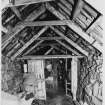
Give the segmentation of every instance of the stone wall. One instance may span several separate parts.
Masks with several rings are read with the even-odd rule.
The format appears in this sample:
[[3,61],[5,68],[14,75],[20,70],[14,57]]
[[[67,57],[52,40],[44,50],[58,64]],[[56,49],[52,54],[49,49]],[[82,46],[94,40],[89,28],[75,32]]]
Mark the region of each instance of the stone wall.
[[1,73],[2,81],[1,79],[2,86],[2,90],[11,94],[15,94],[21,91],[22,91],[22,87],[23,77],[23,70],[22,63],[19,61],[14,60],[16,61],[12,61],[8,58],[4,56],[3,55],[1,61],[2,65],[1,69]]
[[77,95],[78,100],[81,101],[82,99],[83,103],[85,101],[90,105],[93,103],[96,105],[101,105],[102,103],[102,89],[103,85],[102,80],[102,64],[103,62],[102,55],[99,56],[95,55],[95,53],[91,54],[90,54],[88,58],[85,58],[81,60],[81,65],[79,73],[79,80],[81,81],[78,81],[79,83]]

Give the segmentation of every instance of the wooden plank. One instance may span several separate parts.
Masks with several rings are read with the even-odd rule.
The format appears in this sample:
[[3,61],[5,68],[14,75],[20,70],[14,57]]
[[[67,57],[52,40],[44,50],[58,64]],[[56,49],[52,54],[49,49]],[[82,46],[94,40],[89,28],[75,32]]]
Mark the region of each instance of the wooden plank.
[[68,1],[64,0],[60,0],[60,2],[62,2],[68,9],[68,10],[72,11],[72,6]]
[[71,19],[75,19],[79,14],[82,9],[82,8],[84,4],[83,0],[77,0],[76,4],[74,6],[73,13],[72,11]]
[[92,9],[87,3],[86,5],[86,0],[85,2],[84,9],[88,11],[94,18],[97,17],[97,13],[94,9],[93,11],[93,7]]
[[11,7],[16,6],[27,5],[31,4],[40,3],[52,1],[55,1],[53,0],[10,0],[12,1],[8,0],[3,0],[3,4],[4,4],[2,8]]
[[[45,41],[42,40],[40,41],[32,47],[26,51],[23,55],[26,55],[38,46],[43,42]],[[37,40],[37,39],[36,38],[36,40]]]
[[71,52],[75,54],[76,55],[80,55],[78,52],[69,47],[69,46],[58,40],[56,40],[59,44],[63,46]]
[[[68,27],[71,29],[84,39],[91,44],[93,41],[94,43],[94,38],[88,35],[86,32],[82,31],[82,29],[81,28],[77,28],[79,27],[77,26],[71,21],[72,22],[67,22]],[[63,16],[60,12],[55,9],[48,3],[47,4],[47,9],[51,12],[57,17],[62,20],[65,20],[66,19],[65,16]],[[100,51],[101,53],[100,49],[99,49],[93,45],[93,47],[94,47]],[[101,42],[104,42],[102,40],[101,38]],[[99,46],[101,47],[100,44]]]
[[68,25],[65,23],[70,22],[72,21],[68,20],[53,20],[51,21],[36,21],[34,22],[30,21],[26,21],[22,22],[22,25],[27,26],[48,26],[61,25]]
[[79,58],[83,58],[85,56],[78,56],[66,55],[40,55],[36,56],[24,56],[19,58],[19,57],[16,59],[53,59],[66,58],[75,58],[73,57]]
[[58,3],[58,5],[61,9],[62,7],[62,10],[64,10],[66,14],[70,16],[71,14],[71,10],[70,10],[64,6],[60,3]]
[[25,45],[16,52],[11,58],[13,60],[19,55],[31,44],[33,43],[31,42],[33,42],[43,33],[49,28],[47,26],[45,27],[39,31],[36,35],[34,35],[32,39],[28,41]]
[[21,14],[20,13],[18,9],[16,8],[18,7],[13,6],[15,7],[11,7],[11,9],[20,20],[22,20]]
[[63,38],[61,37],[41,37],[37,38],[37,40],[63,40]]
[[61,32],[53,27],[51,26],[49,27],[59,35],[62,37],[70,44],[82,53],[87,56],[88,56],[88,52],[84,50],[77,44],[67,37]]
[[[21,24],[17,24],[12,30],[12,32],[11,32],[6,35],[7,36],[4,40],[3,38],[2,49],[3,50],[6,46],[9,42],[10,42],[13,37],[15,37],[15,35],[16,35],[26,27],[24,26],[20,23]],[[38,8],[40,9],[38,10],[36,10],[29,15],[25,20],[26,21],[32,21],[38,17],[40,15],[45,12],[45,8],[46,7],[42,6]]]
[[47,55],[55,48],[52,47],[43,55]]

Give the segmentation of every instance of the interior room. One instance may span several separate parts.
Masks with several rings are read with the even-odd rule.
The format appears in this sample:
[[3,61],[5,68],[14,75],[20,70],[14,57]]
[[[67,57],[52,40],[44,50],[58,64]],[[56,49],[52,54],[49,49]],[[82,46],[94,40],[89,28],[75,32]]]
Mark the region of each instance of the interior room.
[[103,101],[103,65],[103,30],[102,23],[103,15],[102,11],[94,5],[88,0],[2,0],[3,6],[2,4],[1,18],[2,16],[1,31],[1,101],[2,99],[1,105],[102,105]]

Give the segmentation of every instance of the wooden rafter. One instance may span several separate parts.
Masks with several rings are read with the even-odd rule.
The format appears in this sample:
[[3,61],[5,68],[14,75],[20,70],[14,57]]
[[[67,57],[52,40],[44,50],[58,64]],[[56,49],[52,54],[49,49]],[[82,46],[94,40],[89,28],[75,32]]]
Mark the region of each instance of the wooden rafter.
[[[66,22],[67,26],[75,32],[84,39],[91,44],[94,42],[94,38],[93,37],[88,35],[86,32],[82,31],[82,29],[81,28],[77,28],[79,27],[77,26],[71,21],[72,22]],[[60,19],[63,20],[67,19],[64,17],[66,16],[64,16],[58,11],[48,3],[46,3],[46,5],[47,9]],[[101,53],[100,49],[99,49],[95,46],[93,44],[93,48],[94,47],[100,51]],[[102,48],[102,47],[99,43],[100,48]],[[100,42],[102,42],[102,39],[100,39]],[[93,36],[97,39],[96,37],[98,36]]]
[[[2,50],[6,47],[13,37],[15,37],[15,35],[16,35],[26,27],[24,26],[20,23],[21,24],[17,24],[15,27],[15,28],[12,29],[12,32],[11,32],[6,35],[7,37],[1,41],[4,42],[2,44]],[[36,10],[29,15],[25,20],[26,21],[32,21],[38,17],[40,15],[45,12],[45,8],[46,7],[42,6],[38,9],[40,10]]]
[[47,26],[45,27],[39,31],[36,35],[34,35],[32,39],[28,41],[25,45],[16,52],[11,58],[13,60],[19,55],[31,44],[40,36],[42,35],[40,34],[42,34],[49,28]]
[[[13,48],[13,49],[8,52],[7,52],[6,56],[10,57],[12,54],[13,52],[14,54],[15,49],[17,49],[20,45],[21,41],[20,43],[17,43]],[[23,41],[22,43],[24,43]],[[17,42],[18,42],[18,41],[17,40]]]
[[75,58],[73,57],[79,58],[83,58],[85,56],[78,56],[66,55],[44,55],[40,56],[24,56],[20,58],[16,58],[19,59],[53,59],[66,58]]
[[18,9],[16,8],[18,7],[13,6],[15,7],[11,7],[11,9],[20,20],[22,20],[21,14],[20,13]]
[[[23,55],[27,55],[28,54],[34,49],[38,46],[43,42],[45,41],[42,40],[40,41],[32,47],[26,51]],[[36,38],[36,40],[37,40],[37,39]]]
[[11,7],[16,6],[27,5],[31,4],[40,3],[52,1],[55,1],[53,0],[5,0],[2,2],[3,6],[2,8]]
[[75,5],[74,4],[74,8],[72,12],[71,19],[73,19],[77,17],[82,9],[82,8],[84,4],[83,0],[75,0],[77,1]]
[[26,21],[22,22],[22,25],[27,26],[48,26],[61,25],[67,25],[67,22],[71,23],[70,22],[72,21],[68,20],[54,20],[50,21],[38,21],[34,22],[30,21]]
[[51,26],[49,27],[59,35],[62,37],[70,44],[82,53],[86,56],[88,56],[88,52],[84,50],[78,45],[70,39],[67,37],[61,32],[55,28]]
[[71,48],[69,46],[58,40],[56,40],[59,44],[63,46],[71,52],[75,54],[76,55],[80,55],[78,52]]
[[55,48],[52,47],[43,55],[47,55]]

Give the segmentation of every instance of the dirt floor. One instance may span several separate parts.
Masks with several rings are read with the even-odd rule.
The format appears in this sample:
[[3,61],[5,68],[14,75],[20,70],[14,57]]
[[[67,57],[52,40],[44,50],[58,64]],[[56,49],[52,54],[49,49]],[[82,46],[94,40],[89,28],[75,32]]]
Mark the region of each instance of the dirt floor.
[[50,105],[74,105],[72,98],[69,97],[65,95],[65,91],[64,90],[59,88],[58,91],[56,91],[52,89],[50,91],[50,88],[47,92],[47,104]]

